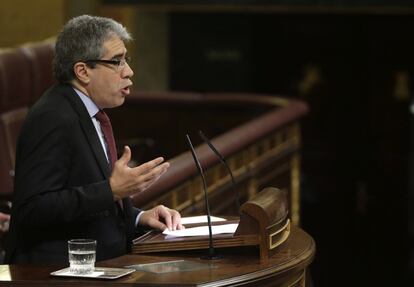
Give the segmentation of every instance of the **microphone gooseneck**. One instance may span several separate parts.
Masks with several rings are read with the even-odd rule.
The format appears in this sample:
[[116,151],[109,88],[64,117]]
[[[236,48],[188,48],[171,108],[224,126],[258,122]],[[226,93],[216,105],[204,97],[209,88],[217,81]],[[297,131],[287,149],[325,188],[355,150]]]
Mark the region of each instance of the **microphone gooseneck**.
[[206,181],[204,175],[202,167],[200,163],[196,154],[190,138],[188,134],[186,136],[187,142],[189,146],[195,163],[197,167],[199,173],[202,179],[203,185],[205,203],[205,207],[207,215],[208,226],[209,234],[209,251],[208,255],[200,257],[203,259],[210,259],[208,260],[221,258],[222,257],[216,255],[215,252],[213,244],[212,231],[211,216],[208,198]]
[[201,130],[199,130],[199,134],[200,136],[203,140],[210,148],[216,155],[219,159],[221,163],[225,166],[227,170],[230,175],[233,187],[234,194],[237,211],[240,215],[240,195],[236,187],[236,183],[232,172],[226,160],[222,155],[215,147],[211,142],[204,134]]

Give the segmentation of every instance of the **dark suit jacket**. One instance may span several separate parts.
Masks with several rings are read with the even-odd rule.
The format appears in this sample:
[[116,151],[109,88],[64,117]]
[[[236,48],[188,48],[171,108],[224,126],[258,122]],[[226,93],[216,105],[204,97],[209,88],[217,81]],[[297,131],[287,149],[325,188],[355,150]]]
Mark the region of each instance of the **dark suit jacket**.
[[128,252],[135,232],[134,223],[139,210],[132,206],[130,199],[123,199],[123,211],[119,211],[112,195],[109,183],[110,169],[93,123],[83,103],[70,85],[57,85],[49,89],[30,110],[23,125],[17,146],[15,184],[9,240],[6,252],[6,263],[68,263],[68,255],[67,240],[77,238],[89,238],[97,240],[97,261],[122,255]]

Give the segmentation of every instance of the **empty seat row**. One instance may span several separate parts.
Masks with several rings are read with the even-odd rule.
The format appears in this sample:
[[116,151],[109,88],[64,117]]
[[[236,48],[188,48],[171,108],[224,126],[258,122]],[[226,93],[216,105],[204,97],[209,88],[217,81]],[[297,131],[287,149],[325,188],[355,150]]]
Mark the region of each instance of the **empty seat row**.
[[13,182],[15,163],[15,155],[18,136],[23,122],[28,111],[28,107],[22,107],[5,112],[0,115],[0,182],[2,183],[0,189],[0,198],[6,199],[10,199],[13,189]]
[[13,183],[16,145],[21,126],[27,113],[29,107],[42,95],[45,90],[53,84],[52,64],[53,58],[54,42],[50,40],[41,42],[28,44],[17,48],[7,49],[0,50],[0,184],[0,201],[9,200],[13,190]]
[[29,44],[17,48],[9,49],[0,51],[0,112],[8,111],[14,109],[26,106],[30,106],[53,82],[52,67],[53,53],[54,45],[53,41],[45,41],[37,43]]

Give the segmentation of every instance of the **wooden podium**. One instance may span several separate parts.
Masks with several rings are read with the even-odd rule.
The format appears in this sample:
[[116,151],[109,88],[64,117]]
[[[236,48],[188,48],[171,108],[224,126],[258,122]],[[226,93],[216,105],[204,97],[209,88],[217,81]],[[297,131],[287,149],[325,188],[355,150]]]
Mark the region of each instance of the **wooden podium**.
[[[264,261],[274,254],[277,247],[288,239],[290,232],[290,221],[288,215],[288,202],[286,193],[276,188],[269,187],[263,190],[241,206],[241,212],[240,219],[234,220],[228,220],[224,222],[215,222],[211,224],[216,225],[234,223],[239,223],[237,230],[234,234],[221,234],[213,236],[213,244],[214,248],[258,246],[260,253],[260,260]],[[209,248],[209,241],[208,236],[186,237],[177,237],[169,238],[158,231],[152,230],[133,241],[132,253],[136,254],[145,253],[173,251],[203,249]],[[204,224],[193,225],[190,227],[206,225]]]
[[159,273],[136,271],[129,275],[115,280],[90,279],[54,277],[49,274],[66,266],[62,265],[58,266],[0,265],[0,286],[59,286],[63,287],[74,286],[96,287],[109,286],[126,287],[139,286],[186,286],[190,287],[205,286],[250,286],[303,287],[306,283],[306,269],[313,259],[315,252],[315,245],[313,240],[306,232],[292,225],[290,235],[286,241],[277,248],[278,252],[271,256],[265,261],[260,260],[254,248],[238,248],[236,253],[232,248],[224,248],[219,251],[224,255],[222,259],[210,261],[199,259],[204,250],[194,250],[174,252],[165,252],[150,254],[132,254],[123,256],[106,261],[95,263],[99,267],[122,267],[134,264],[147,264],[185,260],[199,264],[206,264],[212,267],[195,271]]
[[304,287],[306,282],[306,269],[313,259],[315,252],[315,244],[312,238],[305,232],[299,228],[290,225],[286,192],[273,188],[266,188],[250,200],[242,205],[240,219],[229,222],[240,222],[234,235],[216,235],[213,240],[216,248],[220,248],[220,254],[224,256],[217,260],[204,260],[199,257],[205,253],[204,248],[208,248],[208,238],[204,236],[195,238],[176,238],[168,239],[158,232],[150,232],[135,240],[132,253],[116,258],[96,263],[96,267],[113,267],[117,268],[148,265],[167,266],[173,262],[184,261],[191,265],[201,265],[205,267],[197,270],[185,270],[162,268],[163,270],[148,271],[138,270],[120,279],[111,280],[57,277],[51,276],[51,273],[68,266],[0,265],[0,286],[89,286],[212,286],[285,286]]

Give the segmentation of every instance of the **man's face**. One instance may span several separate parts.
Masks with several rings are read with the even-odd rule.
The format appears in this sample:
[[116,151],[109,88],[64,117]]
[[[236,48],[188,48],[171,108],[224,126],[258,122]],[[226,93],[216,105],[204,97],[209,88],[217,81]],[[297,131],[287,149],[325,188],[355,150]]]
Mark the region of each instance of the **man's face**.
[[[123,104],[126,96],[130,93],[130,87],[133,83],[129,78],[133,76],[133,72],[130,66],[126,63],[118,67],[117,65],[106,63],[97,63],[94,68],[89,68],[89,78],[90,80],[86,88],[89,96],[100,109],[117,107]],[[126,50],[123,40],[115,36],[104,42],[103,47],[104,54],[100,60],[125,60],[127,50]]]

